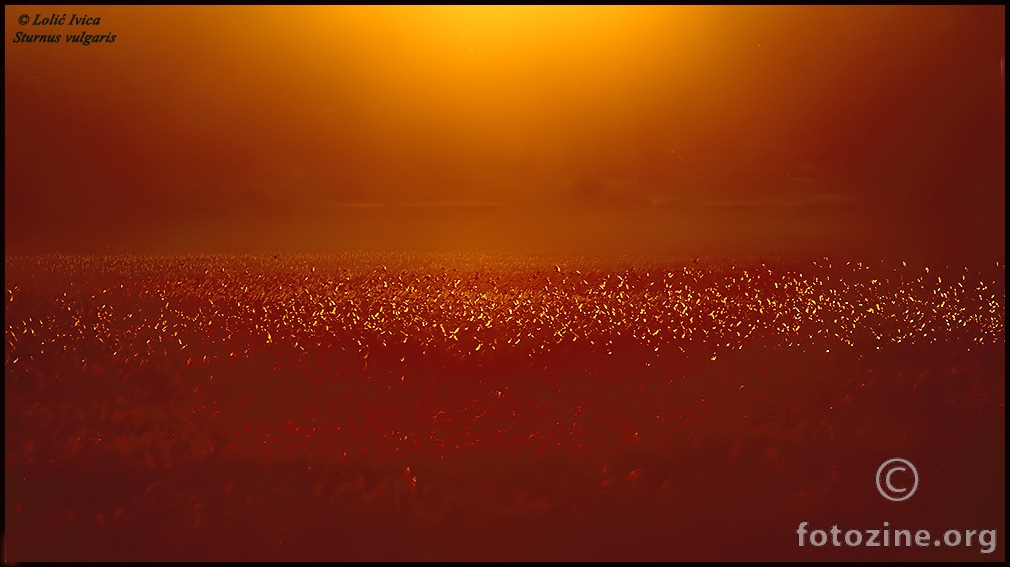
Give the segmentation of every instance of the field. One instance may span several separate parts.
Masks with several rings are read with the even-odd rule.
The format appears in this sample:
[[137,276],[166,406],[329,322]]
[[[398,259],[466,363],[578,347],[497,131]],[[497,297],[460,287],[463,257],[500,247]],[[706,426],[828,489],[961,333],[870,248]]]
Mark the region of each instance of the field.
[[[1005,266],[935,266],[776,258],[617,260],[452,254],[349,253],[340,255],[7,257],[5,267],[5,526],[7,560],[850,560],[1003,560],[1000,545],[902,547],[798,546],[796,529],[805,520],[811,529],[928,529],[935,539],[947,529],[1005,532]],[[883,499],[873,480],[880,463],[897,456],[915,463],[921,481],[914,496],[901,503]]]

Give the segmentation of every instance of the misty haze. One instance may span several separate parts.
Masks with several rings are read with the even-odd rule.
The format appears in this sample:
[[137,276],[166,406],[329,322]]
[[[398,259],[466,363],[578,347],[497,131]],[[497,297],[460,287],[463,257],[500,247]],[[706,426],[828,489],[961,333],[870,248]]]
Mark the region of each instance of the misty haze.
[[[364,561],[1006,560],[1002,546],[937,539],[944,528],[1005,532],[1005,33],[1003,6],[304,6],[46,7],[5,6],[5,560],[13,561]],[[870,529],[886,523],[896,530],[932,529],[936,545],[874,547],[797,544],[798,526]],[[923,482],[913,499],[895,504],[873,486],[878,466],[897,456],[915,464]]]

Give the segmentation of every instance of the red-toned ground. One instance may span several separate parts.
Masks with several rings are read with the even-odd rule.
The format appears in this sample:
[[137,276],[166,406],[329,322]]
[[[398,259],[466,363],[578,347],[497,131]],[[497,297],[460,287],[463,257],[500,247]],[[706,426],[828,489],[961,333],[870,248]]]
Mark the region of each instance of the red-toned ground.
[[[867,547],[798,545],[797,526],[806,520],[809,530],[927,529],[936,540],[948,529],[1005,532],[1005,267],[982,268],[759,260],[627,263],[494,257],[351,254],[339,256],[61,257],[7,258],[5,309],[5,521],[7,560],[677,560],[762,559],[1003,560],[1000,539],[989,554],[976,535],[971,547]],[[921,481],[914,497],[890,503],[878,494],[874,479],[878,465],[898,456],[915,464]]]

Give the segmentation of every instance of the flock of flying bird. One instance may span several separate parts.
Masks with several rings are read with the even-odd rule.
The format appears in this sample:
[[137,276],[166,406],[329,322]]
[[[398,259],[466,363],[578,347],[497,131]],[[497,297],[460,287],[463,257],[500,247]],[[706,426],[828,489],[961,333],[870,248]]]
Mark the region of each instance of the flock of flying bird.
[[[765,352],[860,360],[894,348],[932,349],[950,353],[1003,347],[1005,339],[1005,266],[982,269],[832,262],[829,258],[803,263],[780,260],[684,261],[614,264],[491,257],[375,254],[356,256],[58,256],[7,258],[6,298],[7,464],[21,471],[41,471],[114,454],[154,470],[206,462],[221,457],[297,461],[312,471],[307,494],[331,504],[351,498],[361,505],[382,495],[397,511],[425,488],[417,467],[473,452],[566,450],[578,454],[609,451],[594,482],[600,491],[640,482],[643,470],[632,462],[616,465],[609,447],[646,443],[654,452],[671,451],[679,439],[703,438],[719,411],[736,412],[720,422],[763,418],[784,436],[833,437],[832,424],[823,418],[790,423],[791,409],[733,397],[742,392],[761,391],[762,369],[746,368]],[[501,497],[496,513],[543,515],[549,503],[518,488]],[[780,470],[791,467],[782,448],[762,447],[762,462]],[[374,478],[346,466],[336,482],[333,463],[370,460]],[[440,505],[476,498],[448,485],[438,492]],[[705,369],[735,362],[731,378]],[[715,382],[732,382],[730,393],[712,394]],[[156,482],[136,495],[138,502],[158,492]],[[223,479],[222,495],[234,494],[235,479]],[[671,478],[657,478],[655,490],[669,492]],[[738,436],[730,455],[740,455],[743,436]],[[120,507],[101,512],[110,522]],[[249,491],[245,504],[263,497]]]

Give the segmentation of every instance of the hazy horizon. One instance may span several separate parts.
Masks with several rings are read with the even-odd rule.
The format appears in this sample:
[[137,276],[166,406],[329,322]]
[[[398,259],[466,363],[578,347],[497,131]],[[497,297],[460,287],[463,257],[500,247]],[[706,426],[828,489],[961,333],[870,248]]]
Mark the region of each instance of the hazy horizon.
[[[1005,133],[1003,12],[1001,6],[745,7],[432,7],[6,7],[5,254],[58,252],[334,252],[348,250],[452,251],[467,250],[598,255],[793,254],[983,262],[1005,259]],[[68,33],[82,30],[18,24],[19,14],[100,16],[91,33],[116,34],[116,42],[89,45],[12,43],[16,33]]]

